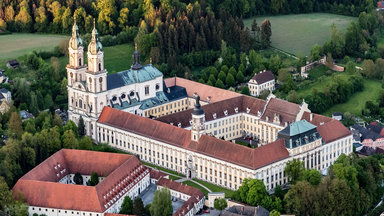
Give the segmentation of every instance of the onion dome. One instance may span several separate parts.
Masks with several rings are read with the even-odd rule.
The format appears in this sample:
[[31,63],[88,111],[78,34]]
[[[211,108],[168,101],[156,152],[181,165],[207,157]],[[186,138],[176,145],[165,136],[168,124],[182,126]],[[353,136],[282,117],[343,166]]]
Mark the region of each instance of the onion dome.
[[90,53],[96,55],[99,51],[103,51],[103,49],[102,45],[99,40],[98,35],[98,33],[95,26],[95,18],[94,20],[94,27],[92,31],[92,39],[90,43],[89,42],[88,50]]
[[76,16],[74,19],[74,24],[72,28],[72,36],[69,42],[69,47],[70,47],[75,50],[79,48],[79,47],[83,47],[83,42],[79,35],[79,31],[78,27],[76,23]]
[[200,96],[198,95],[195,96],[196,101],[195,106],[192,113],[194,115],[200,115],[204,114],[204,112],[202,108],[201,109],[200,100]]

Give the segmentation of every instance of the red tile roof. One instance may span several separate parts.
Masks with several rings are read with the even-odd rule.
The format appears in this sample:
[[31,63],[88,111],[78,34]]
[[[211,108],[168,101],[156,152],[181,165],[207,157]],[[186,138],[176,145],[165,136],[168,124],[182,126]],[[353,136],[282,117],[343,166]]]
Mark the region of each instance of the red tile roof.
[[[249,113],[255,115],[259,114],[257,112],[262,112],[265,105],[265,101],[263,100],[243,95],[243,96],[236,97],[209,104],[202,106],[203,111],[204,110],[206,122],[207,121],[215,120],[213,116],[215,113],[217,119],[222,118],[226,116],[224,112],[226,111],[228,116],[235,115],[236,113],[236,107],[238,113],[245,112],[249,107]],[[176,126],[180,123],[183,128],[191,126],[190,122],[192,118],[192,113],[193,109],[183,111],[164,116],[155,120],[170,124],[171,123]]]
[[254,75],[251,79],[251,80],[255,80],[259,85],[275,79],[275,78],[272,72],[270,71],[260,71],[259,73]]
[[177,77],[172,77],[174,78],[169,78],[164,80],[165,83],[167,87],[175,86],[180,86],[186,88],[187,93],[189,97],[193,97],[195,93],[199,94],[200,97],[202,101],[207,101],[207,98],[210,97],[210,102],[215,102],[235,97],[240,96],[241,94],[234,92],[214,87],[200,83],[185,79]]
[[179,183],[168,179],[162,178],[158,181],[157,185],[168,188],[171,190],[177,191],[190,196],[190,198],[185,202],[183,204],[173,215],[176,216],[182,216],[187,214],[198,202],[204,198],[205,194],[198,189],[181,183]]
[[288,157],[289,155],[282,141],[277,141],[259,148],[253,149],[230,142],[206,135],[202,135],[198,143],[191,140],[191,132],[185,129],[176,127],[169,124],[157,121],[105,106],[98,120],[99,123],[104,124],[127,131],[142,135],[149,138],[160,141],[206,155],[226,161],[253,169],[256,169],[282,159]]
[[150,169],[150,178],[153,179],[159,180],[159,179],[164,177],[169,175],[165,173],[155,169]]
[[[146,167],[141,165],[137,157],[130,155],[89,151],[62,149],[54,154],[21,178],[17,182],[13,189],[16,198],[21,191],[25,201],[29,205],[34,206],[73,210],[96,212],[103,212],[107,209],[104,205],[111,200],[115,194],[108,196],[104,200],[104,196],[119,183],[124,182],[121,186],[114,189],[119,192],[135,179],[144,177],[139,175],[145,172],[149,175]],[[80,174],[89,175],[93,170],[107,177],[96,186],[88,186],[58,183],[59,180],[68,174],[73,174],[80,171]],[[134,171],[136,171],[135,175],[131,176]],[[126,177],[130,176],[131,180]]]
[[317,130],[321,136],[323,140],[326,144],[341,138],[348,136],[352,134],[342,123],[337,120],[333,120],[317,127]]
[[261,118],[262,120],[266,121],[266,120],[268,116],[269,122],[273,122],[275,114],[278,114],[279,116],[280,121],[280,125],[284,125],[286,123],[284,122],[291,123],[296,121],[297,114],[299,113],[300,109],[300,105],[294,103],[288,102],[288,101],[276,98],[271,98],[267,105],[263,114]]
[[134,215],[128,215],[124,214],[110,213],[105,213],[104,216],[136,216]]

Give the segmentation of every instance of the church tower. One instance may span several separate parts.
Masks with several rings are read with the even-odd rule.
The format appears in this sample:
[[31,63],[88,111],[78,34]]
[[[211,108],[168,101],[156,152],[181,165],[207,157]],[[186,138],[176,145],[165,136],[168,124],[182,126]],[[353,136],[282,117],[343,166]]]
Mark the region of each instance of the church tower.
[[72,28],[72,36],[69,42],[69,48],[68,46],[69,54],[69,63],[67,66],[67,74],[68,86],[72,86],[75,82],[80,82],[85,80],[85,76],[86,66],[84,63],[84,49],[82,39],[80,38],[79,31],[78,27],[76,23],[76,18],[75,16],[74,23],[74,24]]
[[88,66],[86,82],[88,91],[94,93],[102,92],[107,90],[107,72],[104,67],[104,54],[102,45],[98,37],[98,33],[95,26],[95,19],[94,22],[94,27],[92,33],[92,39],[88,47],[87,58],[88,56]]
[[200,97],[201,96],[197,95],[195,97],[196,100],[195,107],[193,110],[192,115],[192,120],[191,139],[194,141],[198,142],[201,136],[201,135],[205,134],[205,114],[200,104]]

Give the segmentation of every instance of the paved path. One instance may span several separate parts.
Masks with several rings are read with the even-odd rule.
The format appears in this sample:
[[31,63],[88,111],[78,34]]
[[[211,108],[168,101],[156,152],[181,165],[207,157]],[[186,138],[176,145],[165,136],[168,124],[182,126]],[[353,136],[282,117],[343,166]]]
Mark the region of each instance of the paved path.
[[[185,178],[182,178],[175,181],[181,183],[185,181],[189,181],[193,182],[198,185],[202,187],[209,192],[213,192],[210,189],[198,182],[194,180]],[[175,175],[171,173],[161,170],[160,171],[165,173],[169,175],[170,175],[177,177],[181,177],[176,175]],[[152,168],[154,167],[149,167]]]

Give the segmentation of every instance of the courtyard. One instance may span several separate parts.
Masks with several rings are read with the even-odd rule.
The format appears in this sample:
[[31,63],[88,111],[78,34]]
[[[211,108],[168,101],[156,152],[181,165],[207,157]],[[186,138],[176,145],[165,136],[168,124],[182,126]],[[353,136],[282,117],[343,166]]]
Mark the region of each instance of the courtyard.
[[[156,190],[156,185],[152,184],[138,196],[142,197],[141,198],[145,206],[148,204],[152,203],[154,196],[154,194]],[[173,201],[172,199],[173,214],[174,213],[184,204],[184,201],[180,199],[177,199],[172,197]]]

